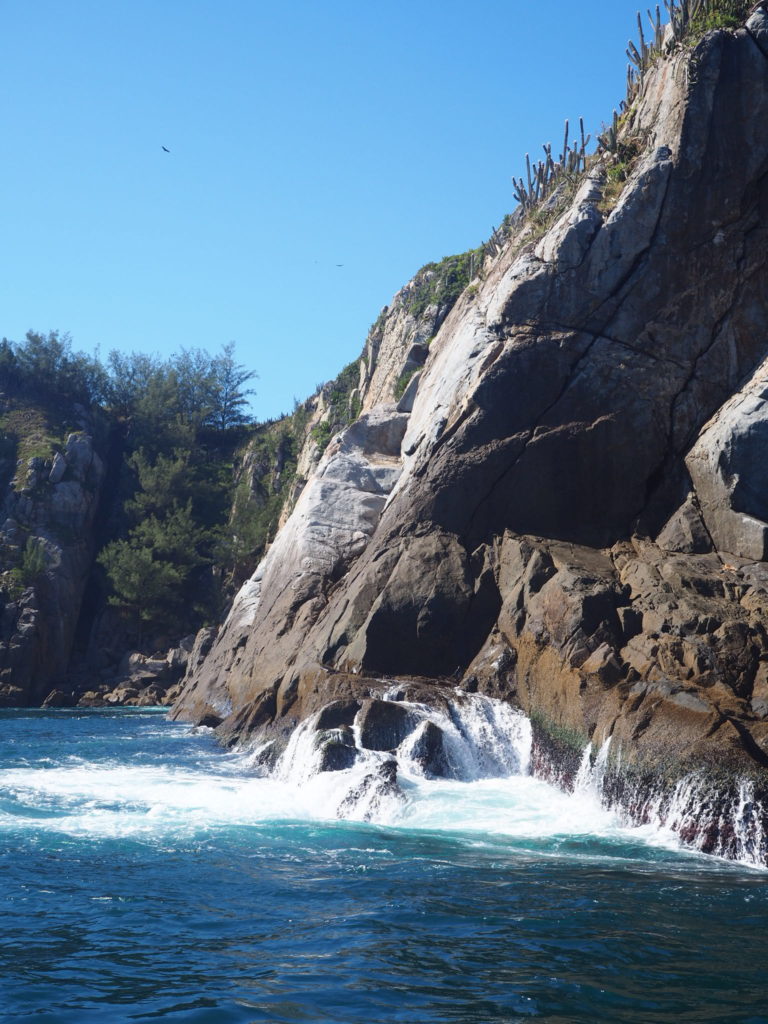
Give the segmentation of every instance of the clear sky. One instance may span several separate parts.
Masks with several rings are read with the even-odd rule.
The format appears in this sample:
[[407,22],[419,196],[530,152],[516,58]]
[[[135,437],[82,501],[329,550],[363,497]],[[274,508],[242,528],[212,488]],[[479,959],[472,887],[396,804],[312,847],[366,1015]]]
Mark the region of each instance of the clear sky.
[[478,245],[514,206],[510,177],[523,172],[525,151],[540,155],[542,142],[560,143],[564,118],[583,116],[593,136],[624,95],[627,38],[636,34],[636,3],[625,0],[472,0],[284,0],[280,5],[253,0],[0,0],[2,251],[0,270],[0,335],[20,340],[28,329],[69,331],[77,350],[132,349],[168,355],[182,347],[216,349],[234,339],[237,359],[259,373],[254,413],[263,419],[287,410],[360,353],[369,324],[422,264]]

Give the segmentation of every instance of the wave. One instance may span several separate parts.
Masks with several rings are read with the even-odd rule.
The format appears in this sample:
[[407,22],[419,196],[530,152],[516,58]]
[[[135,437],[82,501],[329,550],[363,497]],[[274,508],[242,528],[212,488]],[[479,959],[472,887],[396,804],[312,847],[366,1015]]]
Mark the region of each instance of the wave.
[[[341,770],[321,770],[322,749],[315,717],[299,726],[269,775],[254,775],[262,750],[226,754],[216,748],[210,735],[179,724],[150,719],[137,733],[143,744],[140,757],[129,743],[117,757],[110,739],[100,751],[89,747],[88,757],[69,752],[56,762],[42,754],[38,762],[20,761],[0,772],[0,831],[66,834],[81,838],[130,837],[156,842],[175,836],[201,836],[219,831],[285,824],[329,824],[341,818],[370,827],[446,834],[472,842],[503,841],[547,855],[587,856],[594,841],[604,844],[596,856],[606,857],[606,844],[628,849],[681,850],[680,838],[660,817],[636,828],[618,810],[605,807],[599,787],[608,752],[607,744],[595,757],[587,750],[572,794],[530,775],[532,732],[526,717],[492,698],[463,695],[437,709],[387,696],[410,715],[411,729],[393,752],[362,748],[359,727],[354,728],[355,761]],[[431,777],[434,764],[423,756],[428,729],[440,729],[442,778]],[[160,744],[162,756],[153,755],[153,744]]]

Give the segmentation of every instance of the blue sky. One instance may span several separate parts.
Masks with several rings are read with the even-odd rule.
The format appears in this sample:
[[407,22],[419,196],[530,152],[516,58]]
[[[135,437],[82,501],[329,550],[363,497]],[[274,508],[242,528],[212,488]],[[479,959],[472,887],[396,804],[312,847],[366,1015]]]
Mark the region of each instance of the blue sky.
[[636,33],[636,3],[557,0],[542,5],[514,0],[390,0],[382,2],[285,0],[280,6],[251,0],[1,0],[0,60],[3,233],[0,273],[0,335],[20,340],[28,329],[69,331],[77,350],[139,350],[167,355],[181,347],[214,350],[234,339],[237,359],[259,374],[253,412],[262,419],[284,412],[359,354],[368,328],[391,296],[425,263],[479,244],[514,206],[510,177],[523,172],[525,151],[538,154],[544,141],[560,142],[564,117],[583,117],[594,136],[623,96],[627,39]]

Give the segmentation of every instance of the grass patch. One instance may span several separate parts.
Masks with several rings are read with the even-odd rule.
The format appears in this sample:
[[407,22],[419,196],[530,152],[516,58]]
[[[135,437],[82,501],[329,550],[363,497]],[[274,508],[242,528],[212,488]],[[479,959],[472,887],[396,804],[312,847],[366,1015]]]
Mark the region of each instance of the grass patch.
[[606,181],[601,202],[599,208],[603,214],[608,214],[615,207],[645,148],[645,142],[638,134],[619,141],[613,162],[609,163],[606,170]]
[[4,459],[14,454],[17,465],[14,467],[13,486],[17,489],[24,485],[28,461],[33,458],[52,459],[55,454],[63,448],[64,441],[69,430],[69,425],[62,421],[52,423],[49,413],[42,405],[32,402],[22,405],[8,399],[4,404],[4,410],[0,416],[0,430],[2,437],[0,444],[0,458]]
[[740,27],[748,16],[753,5],[753,0],[710,0],[709,9],[699,12],[692,17],[688,25],[684,40],[687,45],[695,45],[708,32],[720,29],[732,30]]
[[417,366],[410,369],[402,373],[396,382],[393,391],[395,400],[398,401],[401,399],[414,375],[418,370]]
[[324,420],[314,426],[310,432],[310,435],[315,444],[317,445],[320,452],[324,452],[328,445],[333,434],[330,421]]

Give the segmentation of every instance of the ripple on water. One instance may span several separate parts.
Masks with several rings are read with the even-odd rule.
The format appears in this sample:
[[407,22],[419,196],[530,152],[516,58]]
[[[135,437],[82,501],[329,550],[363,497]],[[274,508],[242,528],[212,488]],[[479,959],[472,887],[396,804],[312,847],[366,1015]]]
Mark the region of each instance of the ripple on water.
[[113,712],[102,715],[3,715],[0,770],[0,863],[3,869],[0,1002],[9,1021],[29,1017],[58,1024],[158,1018],[177,1021],[452,1022],[485,1024],[534,1019],[553,1021],[767,1021],[762,966],[768,953],[765,875],[678,850],[671,836],[625,828],[584,794],[572,799],[530,778],[455,783],[406,779],[407,804],[385,825],[327,820],[321,812],[339,778],[304,786],[247,777],[244,759],[217,751],[211,738],[150,714]]

